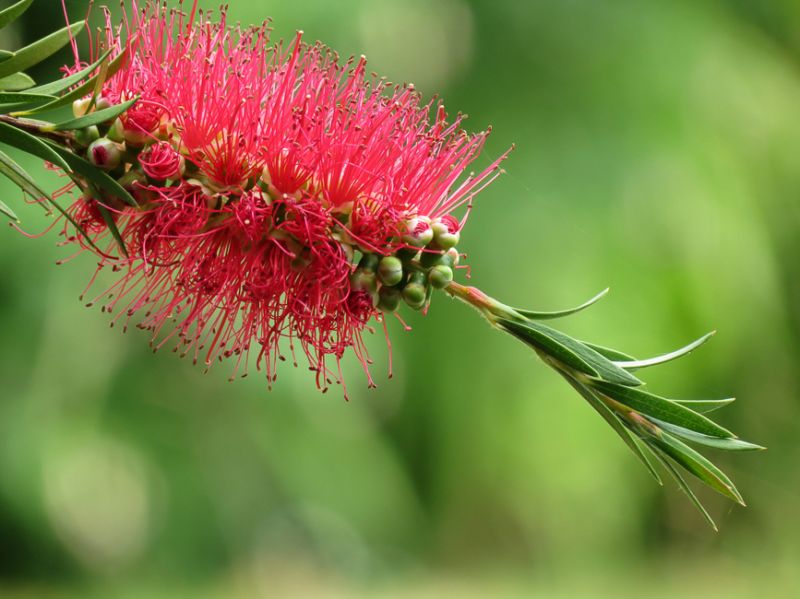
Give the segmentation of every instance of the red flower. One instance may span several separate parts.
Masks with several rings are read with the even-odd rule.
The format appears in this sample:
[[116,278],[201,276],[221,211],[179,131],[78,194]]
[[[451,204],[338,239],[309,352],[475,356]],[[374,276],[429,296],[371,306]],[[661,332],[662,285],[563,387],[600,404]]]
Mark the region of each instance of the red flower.
[[[140,100],[121,122],[124,130],[136,129],[143,137],[125,144],[153,143],[124,166],[127,179],[147,175],[153,184],[136,182],[151,198],[137,209],[124,208],[116,219],[129,256],[113,262],[101,256],[100,269],[113,266],[118,282],[99,296],[118,321],[133,321],[151,332],[156,348],[169,344],[209,366],[216,360],[235,358],[235,371],[245,371],[250,354],[271,382],[282,356],[279,341],[286,339],[292,355],[298,347],[306,356],[321,388],[341,379],[339,361],[350,347],[367,371],[368,358],[361,336],[371,318],[383,318],[376,305],[386,308],[401,291],[381,284],[372,262],[409,246],[403,235],[423,227],[418,248],[432,242],[430,253],[449,249],[434,239],[434,230],[456,239],[461,223],[449,213],[466,204],[499,174],[500,157],[478,175],[463,175],[484,144],[488,132],[470,135],[461,130],[461,115],[450,122],[441,103],[423,103],[412,86],[393,86],[367,74],[365,58],[344,62],[321,44],[305,45],[299,33],[291,46],[269,44],[267,25],[248,29],[226,26],[224,10],[216,23],[193,8],[189,17],[148,1],[144,9],[129,15],[123,28],[108,27],[102,45],[128,54],[123,68],[105,83],[101,95],[113,104],[138,95]],[[113,252],[113,240],[106,229],[89,231],[95,242]],[[72,210],[84,219],[91,210],[80,199]],[[362,266],[356,269],[354,252],[362,253]]]

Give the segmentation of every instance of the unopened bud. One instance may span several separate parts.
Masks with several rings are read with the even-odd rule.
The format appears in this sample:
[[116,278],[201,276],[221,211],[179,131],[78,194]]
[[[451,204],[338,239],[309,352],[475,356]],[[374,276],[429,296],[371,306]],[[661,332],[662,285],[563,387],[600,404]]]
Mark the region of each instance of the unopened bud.
[[445,255],[449,260],[451,267],[455,267],[459,265],[460,259],[460,254],[457,249],[454,247],[448,250]]
[[385,312],[393,312],[397,310],[401,301],[402,297],[401,291],[397,288],[384,286],[380,288],[378,303],[378,308]]
[[402,296],[405,302],[413,309],[419,309],[423,307],[426,301],[427,291],[425,283],[425,275],[422,273],[413,272],[407,285],[402,289]]
[[369,253],[365,253],[359,262],[358,269],[375,273],[378,267],[380,260],[380,256],[373,254]]
[[460,239],[459,231],[455,230],[455,226],[451,227],[444,221],[437,221],[432,224],[432,228],[434,235],[433,239],[436,246],[444,250],[448,250],[456,246]]
[[91,163],[100,168],[107,170],[111,170],[117,167],[121,161],[121,152],[119,146],[115,143],[107,138],[100,138],[92,143],[89,147],[87,153],[88,158]]
[[453,281],[453,272],[450,267],[443,265],[437,265],[429,271],[428,279],[432,287],[439,289],[443,289]]
[[73,102],[72,107],[73,115],[77,118],[81,117],[86,115],[92,98],[81,98]]
[[374,271],[365,270],[361,268],[357,268],[355,272],[351,275],[350,280],[351,289],[357,291],[363,290],[371,294],[375,293],[377,290],[377,279]]
[[385,285],[390,286],[398,284],[403,279],[403,266],[401,261],[397,258],[393,256],[385,256],[380,261],[377,272],[381,282]]
[[121,143],[125,140],[124,135],[124,128],[121,121],[118,117],[113,123],[110,128],[107,134],[108,138],[118,143]]
[[97,126],[91,126],[83,129],[79,129],[74,132],[76,142],[80,145],[85,147],[89,145],[100,137],[100,134]]
[[416,217],[410,219],[404,223],[402,239],[404,242],[414,247],[424,247],[432,241],[434,234],[430,226],[428,219],[424,217]]
[[96,100],[95,105],[95,110],[103,110],[111,107],[112,105],[110,101],[103,97],[101,97]]

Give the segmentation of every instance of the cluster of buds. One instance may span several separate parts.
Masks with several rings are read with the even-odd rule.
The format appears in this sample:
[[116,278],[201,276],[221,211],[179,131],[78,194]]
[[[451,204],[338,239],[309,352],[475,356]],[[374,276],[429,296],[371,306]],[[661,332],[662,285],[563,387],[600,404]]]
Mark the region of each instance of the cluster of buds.
[[453,268],[458,265],[460,255],[456,247],[460,237],[457,220],[447,217],[433,220],[427,217],[415,217],[404,221],[402,228],[402,245],[394,254],[386,255],[365,252],[351,278],[351,289],[368,293],[375,306],[383,312],[395,312],[403,301],[412,309],[419,310],[428,307],[433,289],[445,289],[453,280]]

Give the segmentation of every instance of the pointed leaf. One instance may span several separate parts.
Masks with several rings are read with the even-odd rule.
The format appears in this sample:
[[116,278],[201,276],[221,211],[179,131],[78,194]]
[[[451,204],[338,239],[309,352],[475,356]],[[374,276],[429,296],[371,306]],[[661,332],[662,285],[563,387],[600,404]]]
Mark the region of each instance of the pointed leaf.
[[47,95],[24,92],[0,91],[0,104],[18,104],[41,103],[51,102],[55,97]]
[[138,204],[131,194],[113,178],[84,159],[63,148],[52,142],[48,141],[48,145],[65,161],[74,172],[83,177],[92,183],[98,188],[103,190],[133,207],[138,207]]
[[84,28],[84,22],[78,22],[61,29],[17,51],[7,60],[0,63],[0,78],[19,72],[37,64],[53,54],[65,45],[78,33]]
[[640,461],[642,462],[659,485],[663,485],[662,481],[645,452],[645,448],[650,451],[648,447],[640,442],[636,435],[626,428],[621,420],[596,396],[592,390],[564,372],[558,371],[581,396],[597,411],[628,446]]
[[614,362],[625,361],[634,361],[635,358],[622,352],[603,346],[583,341],[579,342]]
[[78,72],[58,80],[38,86],[30,91],[32,92],[53,95],[55,95],[82,81],[98,68],[104,60],[108,57],[112,50],[108,50],[102,55],[96,61],[84,69]]
[[540,323],[529,321],[523,323],[504,319],[497,319],[498,324],[521,340],[538,348],[551,357],[589,376],[624,385],[642,385],[641,381],[595,351],[582,344],[578,341],[558,331]]
[[0,201],[0,212],[8,217],[13,220],[19,222],[19,218],[17,216],[10,207],[1,200]]
[[102,123],[114,119],[127,110],[139,100],[138,96],[128,101],[105,109],[91,112],[83,116],[43,128],[46,131],[60,131],[81,129]]
[[44,160],[52,163],[62,168],[66,171],[70,170],[66,161],[54,150],[52,145],[48,144],[28,133],[10,125],[4,122],[0,122],[0,141],[25,152],[36,156]]
[[616,361],[617,365],[626,369],[637,369],[665,363],[676,359],[688,354],[703,344],[717,332],[712,331],[684,347],[669,353],[654,357],[649,359],[624,361]]
[[0,173],[7,177],[31,197],[37,199],[45,199],[71,223],[79,234],[85,239],[90,246],[99,252],[100,251],[86,232],[71,216],[71,215],[58,204],[43,190],[38,185],[27,172],[5,153],[0,150]]
[[598,294],[582,304],[574,308],[558,311],[539,311],[523,310],[515,308],[514,311],[526,318],[534,320],[544,320],[560,318],[577,313],[591,306],[607,295],[610,289],[607,288]]
[[676,482],[681,490],[688,496],[690,500],[710,525],[716,533],[718,528],[715,522],[699,499],[680,473],[672,464],[668,456],[659,450],[655,450],[655,454],[661,464],[670,474]]
[[708,413],[726,406],[735,401],[735,398],[725,398],[727,399],[709,400],[672,400],[698,413]]
[[735,438],[734,434],[707,418],[676,402],[638,389],[598,381],[592,385],[600,392],[646,417],[650,417],[707,435],[722,438]]
[[744,506],[744,501],[737,489],[727,476],[717,467],[703,456],[693,449],[668,433],[663,432],[658,436],[650,437],[650,442],[654,444],[676,462],[689,472],[720,493]]
[[737,438],[721,438],[702,434],[667,422],[661,421],[655,418],[650,418],[650,420],[656,424],[661,428],[687,441],[723,450],[734,451],[751,451],[764,450],[767,448],[747,442]]
[[126,247],[112,214],[110,212],[99,200],[96,205],[101,215],[109,230],[119,247],[123,255],[127,258],[128,254]]
[[31,4],[33,0],[22,0],[5,9],[0,12],[0,29],[1,29],[12,23],[20,17],[27,9]]
[[20,91],[28,89],[35,85],[34,80],[24,72],[19,72],[0,79],[0,90],[7,91]]

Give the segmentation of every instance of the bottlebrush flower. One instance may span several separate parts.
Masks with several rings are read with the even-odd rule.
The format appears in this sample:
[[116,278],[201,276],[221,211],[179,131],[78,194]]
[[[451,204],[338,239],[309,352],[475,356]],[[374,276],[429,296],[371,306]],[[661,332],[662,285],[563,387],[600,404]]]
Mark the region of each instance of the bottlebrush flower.
[[[149,1],[141,9],[134,3],[122,26],[114,26],[106,12],[107,29],[94,43],[94,60],[106,47],[125,57],[123,65],[102,87],[101,100],[112,105],[137,97],[138,102],[105,132],[124,148],[125,164],[114,171],[140,201],[139,209],[107,203],[128,255],[111,259],[114,241],[107,227],[97,227],[97,196],[77,200],[71,212],[81,224],[91,218],[90,237],[102,251],[99,269],[112,267],[118,282],[98,295],[116,322],[135,323],[151,332],[155,349],[167,345],[209,367],[215,360],[234,358],[236,372],[246,372],[250,355],[273,382],[283,340],[304,353],[321,389],[341,379],[340,359],[352,348],[371,382],[362,334],[391,307],[384,298],[406,291],[407,302],[417,308],[427,305],[426,279],[402,268],[388,286],[376,274],[377,260],[413,247],[438,256],[455,245],[462,223],[451,214],[497,176],[502,156],[477,175],[464,174],[483,146],[488,132],[471,135],[461,130],[462,116],[449,120],[441,102],[424,103],[412,86],[395,86],[367,73],[364,57],[344,61],[320,43],[306,44],[299,32],[291,44],[269,42],[267,24],[247,29],[227,25],[225,9],[214,19],[192,7],[190,16]],[[94,143],[101,151],[117,145],[103,137]],[[91,249],[79,236],[67,236]]]

